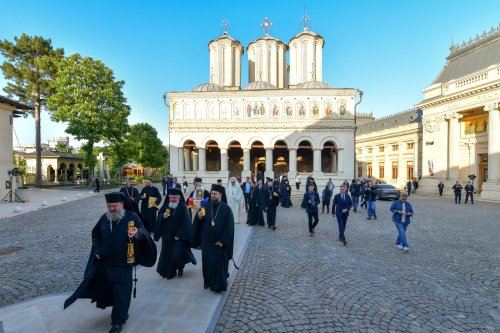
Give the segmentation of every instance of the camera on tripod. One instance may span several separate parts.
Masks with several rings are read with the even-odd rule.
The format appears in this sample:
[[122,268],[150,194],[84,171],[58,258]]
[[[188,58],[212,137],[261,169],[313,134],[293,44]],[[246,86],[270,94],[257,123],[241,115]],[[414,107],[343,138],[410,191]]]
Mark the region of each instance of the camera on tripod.
[[2,201],[7,201],[7,197],[9,198],[8,202],[15,202],[13,201],[20,202],[24,202],[12,189],[12,178],[21,175],[19,169],[17,168],[13,168],[12,170],[8,170],[7,172],[10,179],[7,184],[7,188],[9,188],[9,192],[5,195]]
[[12,179],[13,177],[21,175],[20,174],[19,170],[18,168],[14,168],[11,170],[6,171],[8,172],[8,176]]

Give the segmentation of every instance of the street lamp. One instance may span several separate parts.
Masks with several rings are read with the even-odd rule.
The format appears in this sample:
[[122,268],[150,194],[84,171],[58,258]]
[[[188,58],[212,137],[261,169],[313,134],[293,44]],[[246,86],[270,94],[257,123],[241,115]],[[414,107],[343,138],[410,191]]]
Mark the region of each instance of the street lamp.
[[354,111],[354,136],[353,141],[354,139],[353,150],[353,174],[353,178],[356,178],[356,171],[357,167],[356,162],[356,140],[357,120],[357,105],[361,103],[362,101],[363,95],[363,91],[359,89],[357,89],[356,95],[359,94],[359,100],[356,104],[355,102]]

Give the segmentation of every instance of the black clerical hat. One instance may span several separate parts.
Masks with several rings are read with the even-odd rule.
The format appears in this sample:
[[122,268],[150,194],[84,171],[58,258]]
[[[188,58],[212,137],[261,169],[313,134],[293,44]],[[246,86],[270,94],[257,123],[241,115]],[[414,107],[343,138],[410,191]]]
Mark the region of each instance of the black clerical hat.
[[105,196],[106,202],[109,203],[124,202],[125,200],[125,195],[121,192],[113,192],[105,194]]
[[217,179],[218,184],[219,182],[222,183],[222,179]]
[[223,186],[215,184],[213,184],[211,188],[211,191],[216,191],[222,194],[223,192],[224,194],[225,190]]
[[170,190],[169,188],[167,195],[177,195],[182,196],[182,191],[180,189],[176,188],[171,188]]
[[266,177],[267,182],[273,182],[273,179],[269,177]]
[[202,183],[202,178],[196,177],[195,179],[194,177],[194,182]]

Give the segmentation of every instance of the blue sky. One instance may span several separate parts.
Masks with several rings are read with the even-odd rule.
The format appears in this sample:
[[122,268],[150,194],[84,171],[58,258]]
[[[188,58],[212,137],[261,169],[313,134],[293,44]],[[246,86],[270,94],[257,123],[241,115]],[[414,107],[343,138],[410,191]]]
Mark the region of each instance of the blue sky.
[[[101,60],[114,71],[116,78],[125,81],[124,93],[132,110],[129,123],[147,122],[155,127],[164,143],[168,142],[168,109],[163,105],[162,95],[167,91],[189,91],[200,83],[209,81],[209,65],[208,42],[222,33],[221,21],[228,18],[230,25],[229,33],[246,47],[252,41],[264,35],[259,25],[267,15],[273,24],[270,35],[287,42],[303,28],[300,20],[305,8],[310,18],[310,29],[322,35],[325,40],[323,55],[323,80],[335,88],[351,87],[364,90],[364,98],[358,109],[362,112],[373,112],[376,117],[392,114],[412,107],[422,99],[422,90],[430,84],[445,64],[452,38],[459,43],[500,24],[500,0],[412,1],[315,1],[311,0],[267,1],[103,1],[46,1],[10,1],[2,3],[2,19],[0,23],[0,38],[10,40],[23,33],[51,38],[54,46],[64,48],[66,55],[75,53]],[[20,144],[34,143],[34,119],[30,118],[15,120],[15,130]],[[52,124],[46,111],[42,116],[42,141],[64,135],[64,124]],[[247,84],[246,52],[242,61],[242,86]],[[0,90],[7,84],[0,74]]]

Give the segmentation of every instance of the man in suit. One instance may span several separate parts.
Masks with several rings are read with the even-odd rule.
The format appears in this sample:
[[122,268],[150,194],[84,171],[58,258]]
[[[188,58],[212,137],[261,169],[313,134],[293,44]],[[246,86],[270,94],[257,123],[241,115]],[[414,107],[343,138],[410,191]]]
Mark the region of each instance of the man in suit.
[[252,185],[251,187],[250,177],[246,177],[246,180],[241,186],[244,195],[245,201],[245,207],[247,214],[249,210],[249,206],[251,194]]
[[[309,234],[312,238],[315,234],[315,228],[319,222],[318,211],[318,206],[320,203],[320,198],[318,192],[316,191],[313,182],[308,186],[308,190],[304,194],[302,203],[301,207],[305,207],[308,216]],[[314,217],[314,222],[312,221]]]
[[339,241],[346,245],[347,243],[345,237],[345,231],[346,225],[350,210],[352,206],[352,201],[350,196],[346,193],[347,187],[343,184],[340,188],[340,193],[335,196],[333,202],[332,209],[333,215],[337,218],[339,233]]
[[182,190],[182,187],[180,183],[178,183],[178,178],[176,177],[171,178],[173,179],[171,186],[170,185],[169,189],[177,189]]

